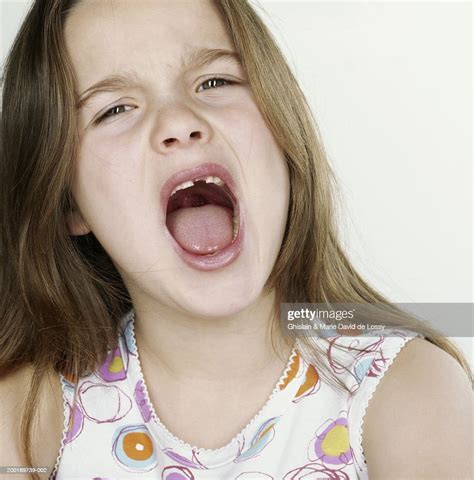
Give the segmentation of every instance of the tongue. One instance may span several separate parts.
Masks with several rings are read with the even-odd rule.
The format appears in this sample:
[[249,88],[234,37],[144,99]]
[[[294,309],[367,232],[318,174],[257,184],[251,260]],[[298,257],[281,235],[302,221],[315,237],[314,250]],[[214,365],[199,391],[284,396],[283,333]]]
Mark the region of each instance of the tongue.
[[195,254],[211,254],[226,247],[232,242],[233,234],[233,214],[231,210],[225,207],[213,204],[207,204],[203,206],[179,209],[167,215],[167,226],[170,232],[183,249]]

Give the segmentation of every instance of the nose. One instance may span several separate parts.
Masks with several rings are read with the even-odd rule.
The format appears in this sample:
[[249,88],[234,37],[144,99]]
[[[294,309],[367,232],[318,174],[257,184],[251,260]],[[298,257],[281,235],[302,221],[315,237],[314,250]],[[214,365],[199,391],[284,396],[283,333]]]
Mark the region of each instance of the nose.
[[151,137],[151,143],[154,150],[162,154],[169,154],[181,149],[193,148],[194,144],[204,144],[208,142],[211,136],[211,128],[207,121],[187,106],[183,105],[175,105],[162,108],[157,114]]

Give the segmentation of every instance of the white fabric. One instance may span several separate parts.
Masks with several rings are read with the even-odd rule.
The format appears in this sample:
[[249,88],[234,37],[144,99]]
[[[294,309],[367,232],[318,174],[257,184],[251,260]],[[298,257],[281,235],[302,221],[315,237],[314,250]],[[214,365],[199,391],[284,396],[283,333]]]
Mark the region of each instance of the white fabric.
[[[325,359],[332,372],[350,388],[352,394],[340,392],[320,378],[315,368],[306,361],[295,345],[286,367],[267,402],[240,433],[220,449],[207,450],[192,446],[175,437],[158,418],[150,402],[141,369],[134,335],[133,312],[129,312],[121,322],[118,348],[110,352],[106,362],[93,374],[77,381],[79,393],[72,418],[74,383],[61,376],[65,409],[65,425],[62,445],[54,471],[50,478],[60,480],[84,479],[237,480],[265,480],[368,479],[367,470],[361,444],[363,420],[367,406],[380,380],[406,342],[415,334],[395,329],[380,336],[336,336],[316,339],[327,353]],[[337,345],[348,347],[341,351]]]

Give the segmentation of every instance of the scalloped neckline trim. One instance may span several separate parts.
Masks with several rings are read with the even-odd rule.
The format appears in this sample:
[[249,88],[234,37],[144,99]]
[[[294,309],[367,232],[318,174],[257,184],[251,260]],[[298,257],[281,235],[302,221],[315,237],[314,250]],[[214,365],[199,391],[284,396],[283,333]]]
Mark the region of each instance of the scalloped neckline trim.
[[272,416],[266,415],[277,400],[286,394],[280,409],[280,416],[292,404],[292,400],[301,382],[293,381],[293,388],[289,389],[287,385],[282,391],[279,387],[284,384],[291,369],[294,357],[299,355],[301,363],[305,361],[298,351],[298,341],[296,340],[284,369],[266,402],[259,410],[235,436],[223,446],[215,449],[208,449],[189,444],[172,433],[163,423],[157,414],[151,401],[141,365],[139,353],[135,335],[135,317],[133,309],[125,318],[124,327],[130,322],[131,341],[136,353],[130,357],[135,366],[135,373],[138,378],[133,378],[133,383],[141,381],[146,404],[151,413],[151,421],[146,424],[160,446],[164,450],[169,449],[176,453],[196,459],[199,454],[199,460],[205,461],[207,467],[215,468],[230,462],[235,458],[239,445],[239,441],[248,434],[251,429],[255,429],[257,422],[261,421],[259,425]]

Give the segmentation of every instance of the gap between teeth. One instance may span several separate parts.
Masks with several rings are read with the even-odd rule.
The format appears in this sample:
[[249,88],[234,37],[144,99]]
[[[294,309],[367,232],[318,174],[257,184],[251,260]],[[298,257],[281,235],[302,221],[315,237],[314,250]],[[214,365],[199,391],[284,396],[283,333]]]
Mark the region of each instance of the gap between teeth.
[[176,192],[180,190],[189,188],[194,186],[194,182],[200,181],[204,181],[207,183],[213,183],[219,186],[221,186],[225,185],[225,182],[218,177],[214,176],[209,176],[205,177],[196,179],[193,182],[192,180],[184,182],[180,184],[172,191],[171,196],[175,194]]

